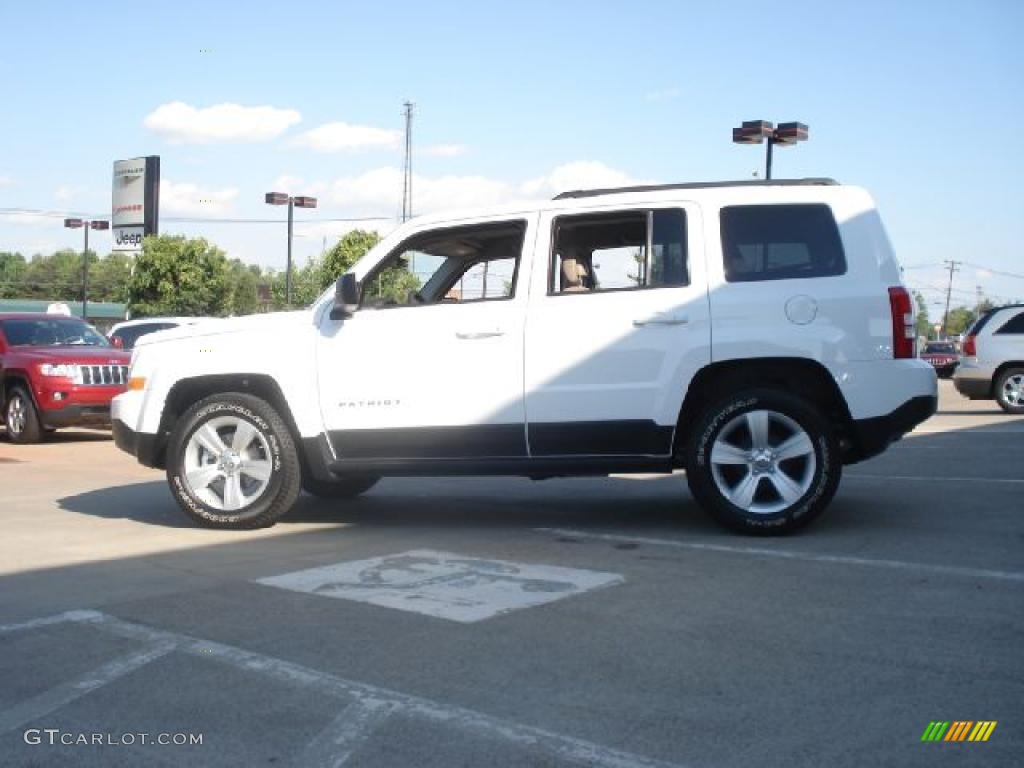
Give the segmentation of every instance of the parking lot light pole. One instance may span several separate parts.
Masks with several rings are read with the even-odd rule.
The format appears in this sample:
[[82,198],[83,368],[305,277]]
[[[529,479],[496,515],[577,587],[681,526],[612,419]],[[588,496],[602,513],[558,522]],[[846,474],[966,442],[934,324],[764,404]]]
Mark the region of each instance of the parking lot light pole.
[[65,218],[64,227],[73,229],[84,228],[84,243],[82,273],[82,319],[87,322],[88,263],[89,241],[89,230],[109,230],[109,222],[105,220],[95,220],[89,221],[78,218]]
[[293,239],[293,207],[308,208],[316,208],[318,199],[308,196],[291,196],[286,193],[272,192],[265,194],[265,203],[272,205],[287,205],[287,253],[285,299],[286,306],[291,308],[292,243]]
[[808,139],[808,125],[798,122],[781,123],[776,127],[770,121],[744,121],[739,128],[732,128],[733,142],[739,144],[759,144],[766,140],[766,162],[765,179],[770,181],[771,177],[774,145],[791,146]]

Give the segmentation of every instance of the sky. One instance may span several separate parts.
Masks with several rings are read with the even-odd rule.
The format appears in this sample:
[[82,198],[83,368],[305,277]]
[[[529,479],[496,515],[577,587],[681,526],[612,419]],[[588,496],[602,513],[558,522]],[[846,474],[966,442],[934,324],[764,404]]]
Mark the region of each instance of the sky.
[[[1014,0],[867,2],[732,2],[559,0],[506,2],[268,2],[78,3],[3,3],[0,14],[0,249],[31,253],[81,247],[81,231],[62,228],[65,213],[109,217],[113,160],[153,154],[161,156],[161,232],[205,237],[243,261],[282,269],[286,242],[284,223],[217,223],[207,219],[283,219],[282,209],[264,205],[265,191],[317,196],[319,208],[296,213],[295,259],[302,264],[353,226],[389,231],[401,211],[403,101],[414,101],[414,213],[553,196],[563,189],[633,183],[747,179],[763,171],[763,148],[731,144],[731,128],[745,120],[800,121],[810,125],[810,141],[775,152],[775,177],[825,176],[866,187],[876,199],[910,286],[922,290],[935,317],[948,277],[943,260],[963,261],[954,279],[953,303],[973,305],[978,287],[996,302],[1024,298],[1024,155],[1017,146],[1024,113],[1024,3]],[[94,233],[90,244],[102,254],[111,248],[109,234]]]

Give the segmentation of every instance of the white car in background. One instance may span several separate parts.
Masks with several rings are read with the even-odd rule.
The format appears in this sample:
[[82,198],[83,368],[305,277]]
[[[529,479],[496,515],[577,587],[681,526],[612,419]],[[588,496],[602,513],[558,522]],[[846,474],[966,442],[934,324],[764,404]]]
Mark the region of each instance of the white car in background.
[[107,336],[112,340],[119,339],[123,349],[129,350],[133,349],[137,341],[141,337],[154,332],[173,329],[183,326],[192,325],[212,319],[204,317],[155,317],[151,318],[143,318],[121,322],[114,325]]
[[995,399],[1002,409],[1011,414],[1024,414],[1024,305],[1019,304],[992,309],[981,316],[969,330],[964,342],[962,359],[954,375],[954,385],[961,394],[971,399]]

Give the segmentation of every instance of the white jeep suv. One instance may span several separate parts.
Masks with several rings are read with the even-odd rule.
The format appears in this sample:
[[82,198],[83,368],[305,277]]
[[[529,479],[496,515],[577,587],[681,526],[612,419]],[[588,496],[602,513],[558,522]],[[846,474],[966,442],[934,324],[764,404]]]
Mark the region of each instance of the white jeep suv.
[[669,185],[571,192],[541,204],[413,219],[381,241],[308,310],[219,321],[139,340],[133,359],[128,391],[112,404],[115,442],[148,466],[166,468],[171,490],[186,513],[203,525],[238,528],[270,525],[291,508],[302,488],[315,495],[350,498],[388,475],[518,475],[536,478],[685,470],[694,496],[717,520],[742,531],[765,533],[793,530],[821,514],[836,491],[843,465],[873,456],[936,411],[934,369],[916,356],[913,306],[874,204],[865,190],[824,180]]
[[980,316],[968,332],[964,341],[962,358],[954,376],[954,386],[963,395],[971,399],[995,399],[1005,412],[1024,415],[1024,305],[1011,305],[993,309]]

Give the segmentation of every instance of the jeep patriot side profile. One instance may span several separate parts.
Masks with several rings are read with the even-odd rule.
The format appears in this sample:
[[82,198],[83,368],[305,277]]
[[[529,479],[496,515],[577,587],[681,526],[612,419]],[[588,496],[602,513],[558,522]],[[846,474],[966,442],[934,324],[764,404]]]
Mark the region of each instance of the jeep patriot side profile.
[[546,477],[685,470],[694,497],[719,521],[742,532],[767,533],[793,530],[820,515],[836,491],[843,465],[871,457],[935,412],[938,392],[933,367],[916,357],[913,307],[875,206],[865,190],[822,180],[667,185],[566,193],[545,204],[415,218],[386,237],[307,310],[224,320],[141,339],[133,357],[128,391],[112,403],[115,442],[148,466],[165,468],[172,492],[186,513],[203,525],[231,528],[271,525],[293,505],[301,489],[320,496],[351,497],[368,489],[382,476],[495,474]]

